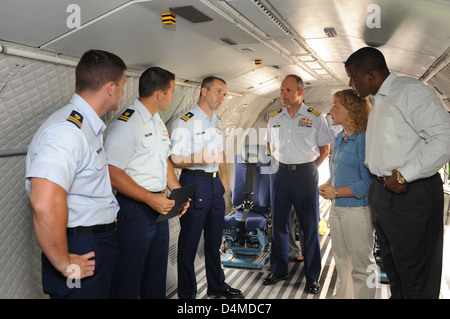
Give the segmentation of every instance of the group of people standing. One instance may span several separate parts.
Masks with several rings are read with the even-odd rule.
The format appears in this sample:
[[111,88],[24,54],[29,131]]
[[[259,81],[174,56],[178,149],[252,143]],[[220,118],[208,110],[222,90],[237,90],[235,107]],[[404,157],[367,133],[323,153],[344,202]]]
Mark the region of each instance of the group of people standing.
[[[226,81],[214,76],[203,80],[197,105],[172,123],[170,134],[159,114],[167,109],[174,97],[175,75],[159,67],[152,67],[143,72],[139,80],[139,98],[112,120],[107,129],[101,117],[111,110],[117,110],[125,82],[126,64],[113,53],[92,49],[82,56],[76,68],[76,91],[68,105],[52,114],[38,130],[29,147],[26,164],[26,187],[33,209],[33,220],[37,239],[42,249],[42,276],[44,292],[55,298],[165,298],[169,239],[168,221],[157,222],[158,216],[168,213],[176,203],[165,195],[165,191],[196,183],[196,188],[190,200],[180,208],[180,231],[178,243],[178,295],[180,299],[195,299],[197,291],[194,263],[200,239],[203,233],[208,295],[241,298],[244,294],[226,283],[220,259],[225,207],[223,196],[228,187],[225,153],[225,137],[220,119],[215,112],[221,105],[227,93]],[[396,76],[389,72],[381,52],[372,48],[363,48],[351,55],[345,65],[352,89],[337,92],[333,97],[332,120],[344,128],[335,141],[322,115],[303,103],[303,81],[297,75],[287,75],[281,85],[280,96],[284,107],[270,116],[266,138],[279,168],[270,176],[272,215],[272,243],[270,273],[262,283],[266,285],[275,284],[288,276],[290,220],[293,206],[303,231],[305,243],[304,259],[307,293],[319,292],[321,261],[318,231],[319,215],[319,195],[333,200],[330,221],[333,249],[338,274],[336,298],[373,298],[375,291],[367,286],[367,266],[374,263],[372,252],[376,230],[393,298],[436,298],[439,291],[442,255],[442,225],[443,191],[437,170],[449,160],[450,117],[433,91],[416,80]],[[319,188],[317,168],[329,154],[333,142],[330,161],[330,180]],[[174,168],[182,169],[178,180]],[[372,104],[364,98],[372,94]]]
[[[438,172],[450,159],[450,116],[435,92],[420,81],[407,77],[400,77],[389,71],[383,54],[375,48],[367,47],[354,52],[344,63],[351,89],[338,91],[333,96],[333,104],[330,111],[333,124],[342,126],[342,130],[334,140],[320,112],[306,106],[303,100],[303,83],[297,75],[287,75],[281,85],[280,96],[284,107],[273,113],[269,121],[266,139],[278,164],[278,171],[271,176],[272,232],[272,248],[269,274],[262,283],[269,285],[285,279],[288,274],[290,224],[293,206],[304,236],[305,290],[313,294],[318,292],[321,262],[318,232],[319,215],[318,196],[332,200],[329,220],[333,254],[336,265],[337,277],[334,298],[374,298],[376,293],[372,277],[376,268],[374,256],[374,244],[377,237],[385,272],[389,280],[392,298],[439,298],[442,265],[443,233],[443,186]],[[330,158],[330,179],[318,187],[317,168],[329,153],[329,144],[334,144]]]
[[[354,52],[344,64],[352,89],[339,92],[334,95],[331,112],[334,122],[343,126],[343,131],[336,137],[336,144],[330,159],[331,179],[320,187],[321,196],[333,200],[330,216],[331,235],[337,272],[336,298],[374,298],[375,290],[369,280],[374,264],[373,250],[375,237],[379,245],[384,269],[389,280],[391,298],[438,298],[440,292],[443,246],[443,205],[444,199],[442,181],[438,172],[450,159],[450,117],[434,90],[417,80],[407,77],[400,77],[389,71],[383,55],[379,50],[367,47]],[[370,104],[365,98],[370,95]]]
[[[223,229],[225,205],[223,194],[228,186],[228,180],[225,161],[210,160],[224,155],[224,136],[220,120],[214,112],[222,103],[227,93],[226,81],[215,77],[207,77],[202,84],[198,105],[174,122],[172,140],[159,112],[166,110],[174,97],[175,77],[173,73],[159,67],[150,67],[142,73],[139,80],[139,95],[135,102],[113,118],[107,128],[101,118],[107,111],[116,110],[124,90],[126,65],[119,56],[100,50],[91,50],[83,54],[76,68],[76,91],[68,105],[57,111],[47,119],[36,133],[29,147],[26,165],[26,187],[33,209],[33,219],[37,239],[42,249],[42,279],[44,292],[52,298],[134,298],[164,299],[166,295],[166,284],[169,243],[169,220],[158,221],[159,215],[166,215],[175,206],[175,201],[166,197],[166,188],[171,191],[188,184],[197,183],[193,197],[178,210],[181,226],[178,249],[178,294],[181,299],[195,299],[197,290],[194,262],[202,231],[205,238],[205,258],[208,283],[208,294],[229,297],[242,296],[241,292],[226,283],[220,261],[220,248]],[[183,168],[180,178],[176,176],[174,167]]]

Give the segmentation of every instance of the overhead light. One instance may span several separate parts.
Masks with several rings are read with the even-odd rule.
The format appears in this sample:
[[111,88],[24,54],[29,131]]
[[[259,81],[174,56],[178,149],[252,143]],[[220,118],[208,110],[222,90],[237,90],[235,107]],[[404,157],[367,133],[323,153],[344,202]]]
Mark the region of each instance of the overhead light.
[[254,52],[254,50],[252,48],[248,47],[238,47],[235,49],[243,53]]
[[279,78],[279,76],[275,76],[277,77],[272,78],[256,84],[252,86],[247,88],[249,90],[264,87],[275,83]]
[[324,69],[314,69],[314,73],[315,72],[320,75],[326,75],[329,73]]
[[326,27],[328,28],[324,28],[324,30],[325,34],[329,37],[336,37],[337,35],[337,34],[334,28],[332,27]]

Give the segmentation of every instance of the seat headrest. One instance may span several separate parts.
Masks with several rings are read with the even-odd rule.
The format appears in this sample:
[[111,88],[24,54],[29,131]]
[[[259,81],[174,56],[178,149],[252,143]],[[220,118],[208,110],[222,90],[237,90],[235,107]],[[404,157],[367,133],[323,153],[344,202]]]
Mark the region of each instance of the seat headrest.
[[262,163],[267,155],[266,154],[266,145],[258,144],[256,145],[244,145],[242,149],[241,156],[242,154],[242,160],[246,162],[247,163]]

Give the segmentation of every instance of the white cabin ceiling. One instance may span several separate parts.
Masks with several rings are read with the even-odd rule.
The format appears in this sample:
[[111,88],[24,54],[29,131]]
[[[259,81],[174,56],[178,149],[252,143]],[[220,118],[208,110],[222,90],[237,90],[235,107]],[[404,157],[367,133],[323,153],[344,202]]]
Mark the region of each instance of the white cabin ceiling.
[[[0,41],[16,43],[66,55],[78,57],[85,51],[93,48],[111,51],[122,57],[130,68],[141,70],[153,65],[157,65],[168,69],[181,79],[196,82],[209,75],[216,75],[226,80],[230,91],[277,98],[281,81],[287,73],[296,73],[302,76],[308,87],[345,87],[348,82],[343,63],[351,53],[361,47],[369,45],[377,46],[385,55],[389,66],[394,72],[419,78],[450,45],[450,0],[210,0],[156,0],[150,1],[96,0],[52,0],[0,0]],[[176,25],[162,25],[161,13],[170,12],[170,7],[193,6],[214,20],[195,24],[177,15]],[[77,29],[69,29],[66,22],[71,12],[67,12],[68,5],[76,3],[80,7],[81,27]],[[375,4],[380,8],[381,28],[368,28],[366,21],[370,14],[368,7]],[[334,27],[337,37],[327,37],[323,29],[328,27]],[[220,38],[227,38],[237,44],[227,44]],[[262,66],[255,65],[254,59],[262,59]]]

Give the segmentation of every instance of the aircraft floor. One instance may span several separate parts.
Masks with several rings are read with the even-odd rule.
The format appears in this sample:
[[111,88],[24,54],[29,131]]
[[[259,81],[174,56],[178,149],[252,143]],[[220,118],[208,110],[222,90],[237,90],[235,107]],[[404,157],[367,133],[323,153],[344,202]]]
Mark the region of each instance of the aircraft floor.
[[[246,299],[331,299],[336,281],[336,272],[334,260],[331,251],[331,238],[329,235],[330,229],[328,228],[324,235],[320,236],[320,241],[322,256],[322,268],[319,282],[321,286],[319,293],[314,295],[306,293],[304,290],[306,281],[304,271],[303,263],[293,262],[289,262],[289,274],[287,279],[274,285],[266,286],[262,284],[263,279],[269,274],[269,261],[260,269],[248,269],[233,267],[224,267],[226,281],[229,285],[242,291]],[[198,299],[206,299],[211,298],[206,294],[207,286],[204,262],[198,262],[196,270],[198,293]],[[376,289],[376,299],[388,299],[390,294],[388,285],[380,283]],[[325,201],[321,201],[321,217],[328,220],[329,206]],[[167,293],[167,299],[178,299],[176,287],[172,287]]]

